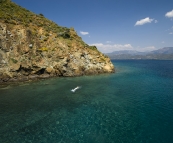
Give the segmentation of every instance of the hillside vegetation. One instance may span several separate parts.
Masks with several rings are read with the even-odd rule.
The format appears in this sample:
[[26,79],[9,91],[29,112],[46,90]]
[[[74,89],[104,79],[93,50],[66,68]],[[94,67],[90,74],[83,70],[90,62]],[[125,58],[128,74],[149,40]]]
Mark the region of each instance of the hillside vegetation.
[[69,28],[60,26],[53,22],[47,19],[41,14],[37,15],[14,3],[9,0],[0,0],[0,82],[14,81],[25,80],[30,80],[40,78],[45,78],[55,76],[75,76],[93,74],[103,73],[110,72],[114,72],[114,68],[109,58],[103,54],[99,52],[95,46],[90,46],[84,42],[82,40],[77,34],[74,28]]
[[50,32],[51,33],[55,33],[56,34],[55,36],[56,38],[59,37],[65,38],[70,40],[75,39],[81,42],[81,44],[85,45],[85,44],[81,39],[81,38],[76,35],[73,28],[68,28],[59,26],[55,23],[54,22],[47,19],[41,14],[38,15],[31,12],[22,7],[17,5],[9,0],[0,0],[0,20],[5,23],[9,25],[9,28],[15,26],[13,25],[18,25],[23,26],[27,29],[31,29],[30,34],[33,36],[39,36],[38,29],[42,29],[43,30],[42,33],[45,37],[49,37]]

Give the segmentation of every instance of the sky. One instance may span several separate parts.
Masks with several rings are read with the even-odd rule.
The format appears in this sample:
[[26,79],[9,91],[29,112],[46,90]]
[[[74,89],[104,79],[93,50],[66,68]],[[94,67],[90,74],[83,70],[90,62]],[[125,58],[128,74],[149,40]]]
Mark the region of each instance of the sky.
[[61,26],[68,27],[68,28],[73,27],[81,38],[83,39],[83,41],[89,45],[93,45],[97,46],[98,50],[104,53],[109,53],[114,51],[125,50],[150,51],[159,49],[165,47],[173,47],[173,0],[11,0],[21,6],[37,14],[43,14],[47,18],[53,21]]

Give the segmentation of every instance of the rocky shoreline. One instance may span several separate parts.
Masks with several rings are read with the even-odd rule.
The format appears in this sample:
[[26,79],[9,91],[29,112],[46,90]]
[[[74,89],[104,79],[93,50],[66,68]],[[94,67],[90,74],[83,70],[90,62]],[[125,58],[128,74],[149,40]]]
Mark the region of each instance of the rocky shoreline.
[[[5,87],[9,85],[16,85],[31,82],[35,82],[49,79],[54,78],[61,78],[65,76],[51,76],[48,74],[44,74],[42,75],[37,75],[23,76],[16,78],[15,77],[11,78],[5,78],[2,80],[1,78],[0,83],[0,88],[5,86]],[[96,76],[104,74],[110,74],[106,72],[105,73],[101,73],[93,74],[94,73],[90,74],[80,75],[71,77],[69,78],[84,76]],[[116,72],[114,71],[112,72],[110,73],[112,73]]]
[[[34,73],[28,73],[25,71],[20,72],[20,70],[19,69],[15,71],[13,69],[13,72],[6,71],[0,72],[0,84],[5,84],[16,83],[20,82],[33,81],[38,80],[51,78],[56,77],[72,77],[90,75],[96,75],[100,74],[109,73],[114,73],[115,71],[114,67],[111,68],[108,72],[107,69],[103,69],[103,67],[99,67],[99,66],[96,68],[90,68],[86,70],[79,70],[80,68],[76,66],[76,69],[73,68],[71,69],[67,66],[65,70],[62,66],[62,71],[52,68],[49,67],[45,69],[40,69],[44,72],[42,73],[38,73],[38,74],[33,72],[34,70],[31,71]],[[111,67],[106,67],[109,68]]]

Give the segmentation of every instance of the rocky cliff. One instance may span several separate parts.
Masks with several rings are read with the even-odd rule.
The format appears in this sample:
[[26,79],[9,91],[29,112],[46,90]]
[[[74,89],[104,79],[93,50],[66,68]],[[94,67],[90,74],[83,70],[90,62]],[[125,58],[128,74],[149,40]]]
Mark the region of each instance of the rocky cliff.
[[81,38],[77,35],[76,31],[72,28],[68,28],[59,26],[55,23],[47,19],[41,14],[37,15],[17,5],[9,0],[0,0],[0,83],[8,82],[23,81],[31,80],[41,78],[45,78],[57,76],[77,76],[94,74],[105,73],[109,73],[114,72],[114,67],[109,58],[103,54],[99,52],[95,46],[90,46],[83,42]]

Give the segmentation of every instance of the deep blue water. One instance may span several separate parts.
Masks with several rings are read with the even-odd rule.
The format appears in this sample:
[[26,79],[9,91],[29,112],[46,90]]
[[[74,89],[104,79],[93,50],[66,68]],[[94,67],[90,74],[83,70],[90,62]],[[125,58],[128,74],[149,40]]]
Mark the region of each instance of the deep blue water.
[[[97,76],[89,76],[70,78],[57,78],[36,82],[10,86],[1,88],[0,91],[0,142],[3,143],[83,143],[173,143],[173,61],[131,60],[120,61],[113,61],[116,68],[116,74],[105,74]],[[78,86],[82,86],[82,88],[73,93],[69,90]]]

